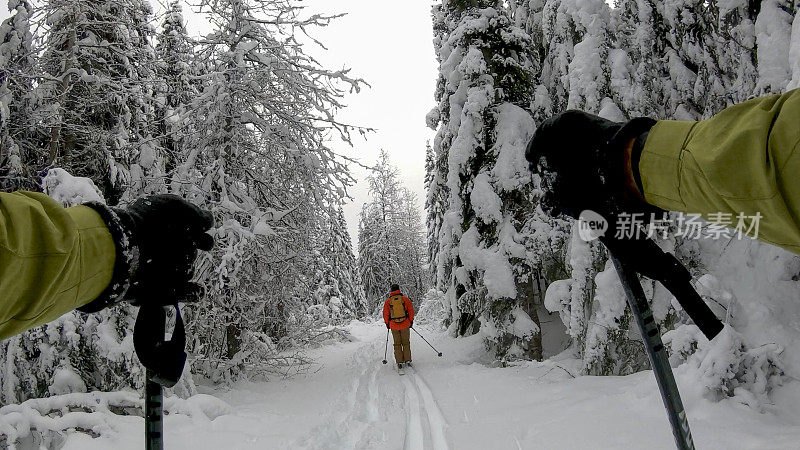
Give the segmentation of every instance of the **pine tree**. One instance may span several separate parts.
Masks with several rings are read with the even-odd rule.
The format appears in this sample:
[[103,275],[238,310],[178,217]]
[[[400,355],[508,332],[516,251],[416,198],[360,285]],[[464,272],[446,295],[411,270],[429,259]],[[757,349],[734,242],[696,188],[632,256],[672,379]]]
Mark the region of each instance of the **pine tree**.
[[46,5],[44,19],[48,27],[44,51],[41,60],[45,77],[39,88],[40,103],[38,108],[41,122],[48,129],[46,165],[59,165],[73,174],[93,179],[112,205],[121,199],[126,190],[132,190],[128,198],[141,192],[152,171],[159,176],[159,159],[158,150],[151,135],[152,117],[149,81],[154,59],[149,41],[153,31],[149,23],[150,6],[142,0],[104,3],[90,3],[74,0],[49,0]]
[[33,135],[30,113],[33,72],[36,61],[33,56],[33,36],[31,32],[30,18],[33,11],[27,0],[10,0],[7,5],[12,15],[0,25],[0,190],[35,189],[37,182],[35,165],[36,147]]
[[327,264],[329,284],[335,287],[336,296],[343,304],[347,311],[346,318],[363,318],[367,312],[366,300],[357,261],[353,253],[351,239],[347,230],[347,226],[342,208],[340,206],[327,223],[327,237],[323,257]]
[[[193,61],[193,43],[187,34],[183,19],[181,3],[174,0],[169,6],[169,10],[164,17],[155,50],[157,57],[156,73],[158,80],[156,98],[157,132],[164,152],[165,164],[164,170],[167,175],[172,175],[175,170],[177,162],[185,159],[186,149],[183,142],[187,128],[181,119],[185,117],[187,108],[190,102],[198,93],[198,84],[195,80]],[[177,186],[172,189],[178,190]]]
[[440,264],[440,249],[442,244],[439,238],[444,221],[444,215],[447,209],[447,203],[448,194],[445,182],[446,172],[446,155],[435,152],[428,142],[426,152],[426,173],[425,180],[426,200],[425,207],[426,211],[427,243],[427,259],[429,263],[429,275],[433,281],[435,288],[443,292],[447,288],[440,283],[448,279],[443,275],[446,270],[446,262],[449,256],[441,255],[444,264]]
[[617,46],[627,57],[628,61],[623,57],[622,61],[630,67],[630,82],[627,95],[628,100],[626,109],[629,117],[642,116],[669,117],[673,111],[669,104],[666,88],[667,80],[670,76],[668,68],[668,50],[667,31],[662,16],[662,2],[650,0],[620,0],[616,2],[615,14],[616,18],[615,23],[618,31]]

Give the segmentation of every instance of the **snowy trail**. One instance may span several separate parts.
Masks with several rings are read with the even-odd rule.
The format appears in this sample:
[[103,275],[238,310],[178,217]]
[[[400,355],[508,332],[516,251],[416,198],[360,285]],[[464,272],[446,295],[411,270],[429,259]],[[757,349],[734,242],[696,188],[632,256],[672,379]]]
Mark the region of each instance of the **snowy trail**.
[[[298,447],[313,449],[348,448],[361,449],[386,448],[401,448],[405,450],[449,450],[446,434],[447,424],[430,388],[416,367],[406,368],[406,375],[398,375],[392,366],[379,364],[375,357],[383,347],[382,337],[378,336],[366,342],[349,356],[346,370],[352,373],[352,379],[344,394],[328,409],[329,418],[323,426],[313,429],[309,435],[298,443]],[[402,427],[397,426],[398,418],[402,418]]]
[[[242,382],[230,390],[206,390],[231,406],[227,411],[220,410],[207,417],[203,414],[169,414],[165,419],[165,448],[172,450],[286,450],[331,450],[335,449],[392,450],[576,449],[581,450],[641,448],[643,442],[652,450],[674,450],[674,444],[652,372],[643,372],[623,377],[572,376],[580,370],[580,361],[565,355],[543,362],[530,362],[498,369],[487,365],[480,335],[455,340],[444,333],[426,329],[425,336],[447,356],[440,358],[419,348],[415,364],[400,377],[393,365],[382,365],[386,332],[382,323],[354,323],[348,328],[354,338],[346,342],[336,342],[308,351],[319,362],[314,370],[287,380],[276,379],[265,383]],[[800,418],[795,409],[800,400],[800,382],[785,383],[773,397],[774,403],[763,413],[731,400],[711,402],[704,398],[702,386],[687,375],[685,367],[675,371],[698,448],[796,450],[800,441]],[[143,446],[141,417],[119,415],[98,439],[82,433],[67,434],[64,450],[140,450]],[[412,339],[412,347],[421,343]]]

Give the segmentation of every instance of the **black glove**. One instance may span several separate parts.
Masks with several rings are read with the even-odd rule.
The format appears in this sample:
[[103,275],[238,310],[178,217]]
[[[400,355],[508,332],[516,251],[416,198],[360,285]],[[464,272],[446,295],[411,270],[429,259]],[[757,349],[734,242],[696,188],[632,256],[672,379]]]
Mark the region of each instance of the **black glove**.
[[410,328],[413,328],[413,323],[414,325],[413,319],[410,323]]
[[387,330],[390,329],[390,324],[387,322],[385,323],[386,325]]
[[192,268],[199,250],[211,250],[214,244],[213,239],[207,232],[214,224],[213,215],[175,195],[157,195],[139,199],[127,208],[111,208],[99,203],[86,203],[100,214],[109,229],[115,242],[117,253],[112,281],[99,298],[79,309],[85,312],[94,312],[126,299],[135,305],[157,302],[167,305],[185,301],[197,301],[202,293],[202,287],[189,281],[192,276]]
[[[629,140],[635,138],[633,163],[636,168],[647,133],[657,121],[647,118],[636,118],[624,124],[615,122],[576,110],[569,110],[545,120],[537,129],[526,150],[526,157],[533,172],[540,175],[544,193],[541,204],[544,211],[554,216],[565,214],[577,219],[583,210],[593,210],[610,220],[612,216],[620,212],[637,213],[642,212],[646,215],[657,210],[640,201],[635,201],[625,196],[624,149]],[[637,177],[638,170],[634,170]]]

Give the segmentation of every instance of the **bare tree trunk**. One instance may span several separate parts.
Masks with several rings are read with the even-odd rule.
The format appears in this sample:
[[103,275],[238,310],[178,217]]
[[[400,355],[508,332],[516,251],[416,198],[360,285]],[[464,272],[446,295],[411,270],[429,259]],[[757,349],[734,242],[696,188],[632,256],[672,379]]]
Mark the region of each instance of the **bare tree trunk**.
[[538,332],[530,339],[526,353],[529,358],[542,361],[542,329],[537,310],[536,303],[534,299],[535,294],[534,289],[533,277],[531,275],[525,283],[518,283],[517,288],[518,293],[517,302],[529,316],[538,328]]

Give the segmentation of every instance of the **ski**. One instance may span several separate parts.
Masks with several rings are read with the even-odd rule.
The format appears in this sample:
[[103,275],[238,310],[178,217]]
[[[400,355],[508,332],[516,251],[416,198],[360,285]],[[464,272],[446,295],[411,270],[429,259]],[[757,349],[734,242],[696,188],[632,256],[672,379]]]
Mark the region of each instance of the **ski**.
[[405,371],[402,365],[403,364],[398,364],[397,369],[399,375],[405,375]]

